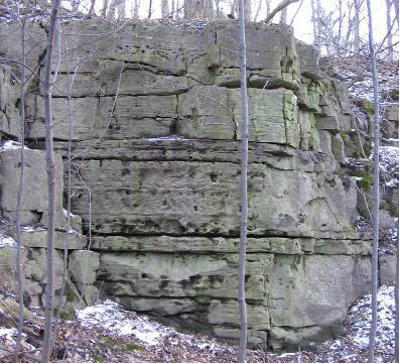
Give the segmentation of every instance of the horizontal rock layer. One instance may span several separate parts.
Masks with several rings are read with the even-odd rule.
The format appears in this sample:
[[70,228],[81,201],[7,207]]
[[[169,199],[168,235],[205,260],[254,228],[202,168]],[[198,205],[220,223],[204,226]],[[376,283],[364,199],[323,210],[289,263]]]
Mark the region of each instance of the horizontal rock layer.
[[[96,294],[91,285],[95,278],[105,295],[113,297],[129,308],[167,318],[186,328],[201,330],[227,340],[236,340],[239,335],[238,309],[236,301],[240,206],[240,153],[241,129],[240,74],[237,60],[236,21],[211,21],[203,29],[154,23],[127,24],[117,30],[110,24],[87,21],[64,24],[61,47],[68,57],[54,58],[54,68],[59,70],[53,90],[53,108],[55,147],[68,167],[69,149],[72,154],[71,181],[65,171],[65,189],[71,189],[72,211],[82,217],[88,244],[100,255],[75,251],[69,255],[72,279],[87,302]],[[246,281],[251,345],[267,347],[298,346],[330,336],[338,331],[352,302],[368,290],[370,277],[370,243],[354,230],[358,199],[356,179],[343,172],[347,156],[357,152],[357,146],[347,142],[354,122],[343,85],[326,77],[319,68],[317,52],[314,48],[295,40],[289,27],[247,23],[249,126],[249,232]],[[33,148],[42,148],[45,134],[42,85],[36,78],[29,85],[26,113],[28,124],[26,136]],[[5,133],[15,135],[20,128],[16,103],[19,91],[11,84],[10,66],[0,67],[0,126]],[[31,42],[35,44],[36,65],[44,49],[45,30],[33,25]],[[2,186],[2,210],[12,212]],[[11,58],[16,56],[17,48],[11,47],[4,53]],[[82,248],[78,238],[69,249]],[[4,37],[8,29],[0,28],[0,37]]]

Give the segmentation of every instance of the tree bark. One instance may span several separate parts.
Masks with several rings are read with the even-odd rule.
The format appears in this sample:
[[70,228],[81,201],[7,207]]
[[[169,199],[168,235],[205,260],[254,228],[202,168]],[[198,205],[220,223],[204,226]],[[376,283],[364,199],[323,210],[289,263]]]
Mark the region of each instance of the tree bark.
[[245,20],[251,21],[251,11],[252,13],[251,4],[251,0],[244,0],[244,12]]
[[278,4],[276,8],[271,11],[271,12],[266,18],[264,22],[267,23],[269,23],[277,13],[281,11],[291,4],[300,1],[298,0],[283,0],[282,2]]
[[392,4],[391,0],[386,0],[386,20],[387,38],[388,56],[391,61],[393,60],[394,56],[393,52],[392,33],[392,29],[391,10]]
[[343,27],[343,19],[344,21],[343,12],[343,0],[339,0],[338,5],[339,16],[338,23],[338,30],[337,43],[340,44],[341,44],[342,35]]
[[175,4],[175,0],[171,0],[171,15],[172,19],[175,19],[175,15],[176,9],[174,8],[176,8]]
[[139,17],[139,0],[134,0],[133,18],[136,19],[140,18]]
[[395,17],[399,28],[399,2],[398,0],[394,0],[393,5],[394,3],[395,13]]
[[242,363],[246,362],[247,335],[247,312],[245,286],[246,259],[247,241],[248,217],[248,136],[249,112],[247,90],[247,77],[246,73],[247,65],[246,48],[245,17],[244,0],[239,0],[239,57],[240,67],[241,89],[242,119],[242,125],[241,132],[242,136],[241,147],[241,177],[240,181],[241,191],[241,209],[240,232],[239,258],[238,275],[238,300],[240,316],[240,341],[238,355],[238,362]]
[[147,19],[150,19],[152,15],[153,10],[152,9],[152,0],[149,1],[148,15]]
[[89,18],[92,14],[93,16],[95,4],[95,0],[91,0],[91,3],[88,13]]
[[213,18],[214,16],[213,0],[184,0],[184,18],[187,19],[197,18],[198,19]]
[[51,102],[52,98],[52,86],[51,81],[53,48],[55,39],[56,27],[58,12],[60,4],[60,0],[53,0],[52,10],[50,18],[50,23],[46,53],[45,75],[43,84],[44,94],[45,129],[46,139],[46,166],[48,190],[48,215],[47,238],[47,272],[48,276],[46,290],[45,315],[45,321],[43,347],[41,354],[41,361],[45,363],[49,361],[52,350],[52,332],[53,310],[54,288],[54,243],[55,221],[56,192],[55,187],[55,167],[53,141],[52,108]]
[[22,255],[23,247],[21,237],[21,221],[20,216],[22,205],[22,196],[24,185],[24,152],[25,122],[25,94],[26,72],[25,66],[26,60],[26,48],[25,44],[26,36],[26,16],[24,16],[21,23],[21,60],[22,64],[20,68],[21,70],[21,77],[19,82],[20,100],[20,112],[21,128],[19,137],[20,149],[20,170],[15,222],[17,247],[16,254],[16,275],[17,287],[18,309],[18,323],[17,334],[14,357],[14,361],[17,362],[20,350],[24,325],[24,304],[23,300],[24,288],[24,274],[22,260]]
[[372,285],[371,289],[372,299],[371,307],[372,311],[371,320],[371,328],[369,340],[369,362],[375,362],[374,353],[376,332],[377,328],[377,299],[378,277],[378,256],[379,234],[379,192],[379,154],[380,132],[379,99],[377,73],[375,49],[373,38],[373,27],[370,0],[367,0],[368,23],[369,35],[369,42],[371,63],[374,95],[374,147],[373,156],[374,164],[373,187],[373,240],[372,263]]
[[287,7],[283,8],[285,9],[282,9],[281,13],[281,17],[280,22],[282,24],[287,24]]
[[162,0],[161,3],[161,13],[163,18],[165,18],[169,16],[169,5],[168,0]]
[[126,17],[126,1],[124,0],[118,0],[118,18],[122,20],[123,19]]
[[395,292],[395,307],[396,311],[395,324],[395,363],[399,363],[400,362],[399,357],[399,263],[400,265],[399,260],[400,255],[399,254],[400,250],[399,243],[399,226],[397,226],[397,254],[396,271]]
[[362,0],[354,0],[355,15],[354,24],[354,36],[353,49],[355,53],[359,53],[360,49],[360,13],[362,4]]
[[107,15],[108,7],[108,0],[103,0],[103,7],[101,13],[101,14],[104,19]]
[[116,5],[117,0],[111,0],[110,6],[107,16],[109,19],[113,19],[115,18],[117,3]]

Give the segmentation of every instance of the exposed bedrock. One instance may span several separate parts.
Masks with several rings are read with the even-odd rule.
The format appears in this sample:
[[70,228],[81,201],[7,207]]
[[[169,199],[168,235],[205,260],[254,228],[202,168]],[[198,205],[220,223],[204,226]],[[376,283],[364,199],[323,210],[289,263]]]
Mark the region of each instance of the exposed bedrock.
[[[240,206],[239,199],[241,120],[240,77],[237,59],[236,25],[234,21],[212,21],[202,29],[155,23],[129,24],[117,31],[112,25],[85,21],[65,24],[60,48],[70,56],[54,62],[60,73],[53,89],[55,150],[64,158],[64,191],[71,187],[72,212],[82,217],[88,245],[101,256],[75,251],[70,254],[72,279],[80,290],[85,284],[87,301],[94,298],[93,278],[103,294],[118,300],[127,307],[172,321],[189,330],[199,330],[227,340],[238,339],[239,319],[236,301]],[[276,25],[247,24],[250,125],[249,188],[249,232],[246,285],[251,345],[276,348],[303,345],[338,333],[351,303],[369,290],[370,278],[370,244],[368,237],[359,235],[353,227],[358,215],[357,178],[346,174],[344,167],[358,146],[345,144],[354,121],[343,85],[326,77],[320,70],[315,49],[294,39],[291,29]],[[44,136],[43,96],[40,84],[33,79],[27,99],[27,137],[32,148],[42,148]],[[2,128],[7,134],[15,134],[14,118],[17,94],[1,98]],[[2,69],[0,86],[12,88],[9,68]],[[67,161],[69,144],[73,158],[71,185],[68,176]],[[37,28],[35,44],[43,49],[44,30]],[[88,279],[79,278],[87,260]]]

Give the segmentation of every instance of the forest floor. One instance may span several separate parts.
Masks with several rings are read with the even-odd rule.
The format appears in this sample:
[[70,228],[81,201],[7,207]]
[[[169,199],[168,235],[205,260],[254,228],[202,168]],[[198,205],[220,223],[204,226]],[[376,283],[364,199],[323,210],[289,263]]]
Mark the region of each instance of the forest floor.
[[[73,320],[64,320],[60,321],[52,362],[235,362],[237,357],[237,348],[203,336],[183,334],[170,327],[164,326],[146,317],[124,309],[115,302],[108,300],[76,312],[78,316]],[[271,353],[260,350],[247,350],[247,362],[368,362],[368,340],[371,310],[370,305],[371,297],[368,295],[357,301],[350,309],[344,327],[343,335],[320,344],[312,344],[306,349],[295,352]],[[376,342],[376,362],[392,362],[394,351],[394,329],[395,319],[394,286],[381,286],[378,295],[378,328]],[[32,362],[39,361],[43,327],[43,317],[27,313],[21,353],[18,361]],[[13,351],[15,347],[16,329],[0,326],[0,362],[14,362]],[[0,314],[0,322],[6,322],[8,313],[4,307],[10,308],[12,302],[9,298],[5,306],[2,302]]]

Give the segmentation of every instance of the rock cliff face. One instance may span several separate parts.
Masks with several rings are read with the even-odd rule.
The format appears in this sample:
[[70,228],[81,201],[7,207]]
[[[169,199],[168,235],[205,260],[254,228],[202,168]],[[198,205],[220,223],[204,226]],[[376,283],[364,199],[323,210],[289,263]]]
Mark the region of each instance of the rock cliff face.
[[[72,149],[72,178],[65,172],[64,184],[72,191],[72,212],[82,217],[89,246],[100,255],[99,269],[86,285],[96,279],[102,294],[116,298],[128,308],[169,319],[188,329],[203,331],[224,339],[236,339],[239,334],[238,308],[236,303],[239,230],[240,125],[241,111],[239,92],[240,82],[237,58],[236,25],[235,21],[218,21],[195,27],[196,23],[179,25],[143,23],[116,28],[110,24],[77,22],[64,25],[60,48],[61,60],[55,59],[58,78],[54,86],[54,132],[57,152],[67,161],[69,145]],[[320,340],[339,331],[351,302],[368,291],[370,279],[370,244],[354,230],[357,201],[356,178],[345,174],[342,168],[346,158],[344,137],[352,128],[352,116],[343,86],[323,75],[318,66],[318,55],[312,47],[296,41],[290,29],[275,25],[247,24],[249,99],[250,107],[249,230],[246,284],[251,344],[277,348]],[[41,83],[33,78],[27,100],[27,138],[33,148],[40,148],[44,135]],[[1,76],[1,127],[6,134],[15,135],[19,129],[16,105],[18,95],[6,89],[15,88],[5,68]],[[45,46],[45,31],[33,25],[31,43],[37,45],[30,64],[38,65]],[[3,172],[1,206],[4,215],[11,211],[3,185],[8,183]],[[87,258],[81,253],[74,281]],[[10,46],[6,51],[11,59],[19,51]],[[11,26],[0,29],[1,39],[6,38]],[[1,154],[3,169],[8,162],[8,154]],[[96,257],[91,266],[97,269]],[[29,212],[38,209],[27,206]]]

